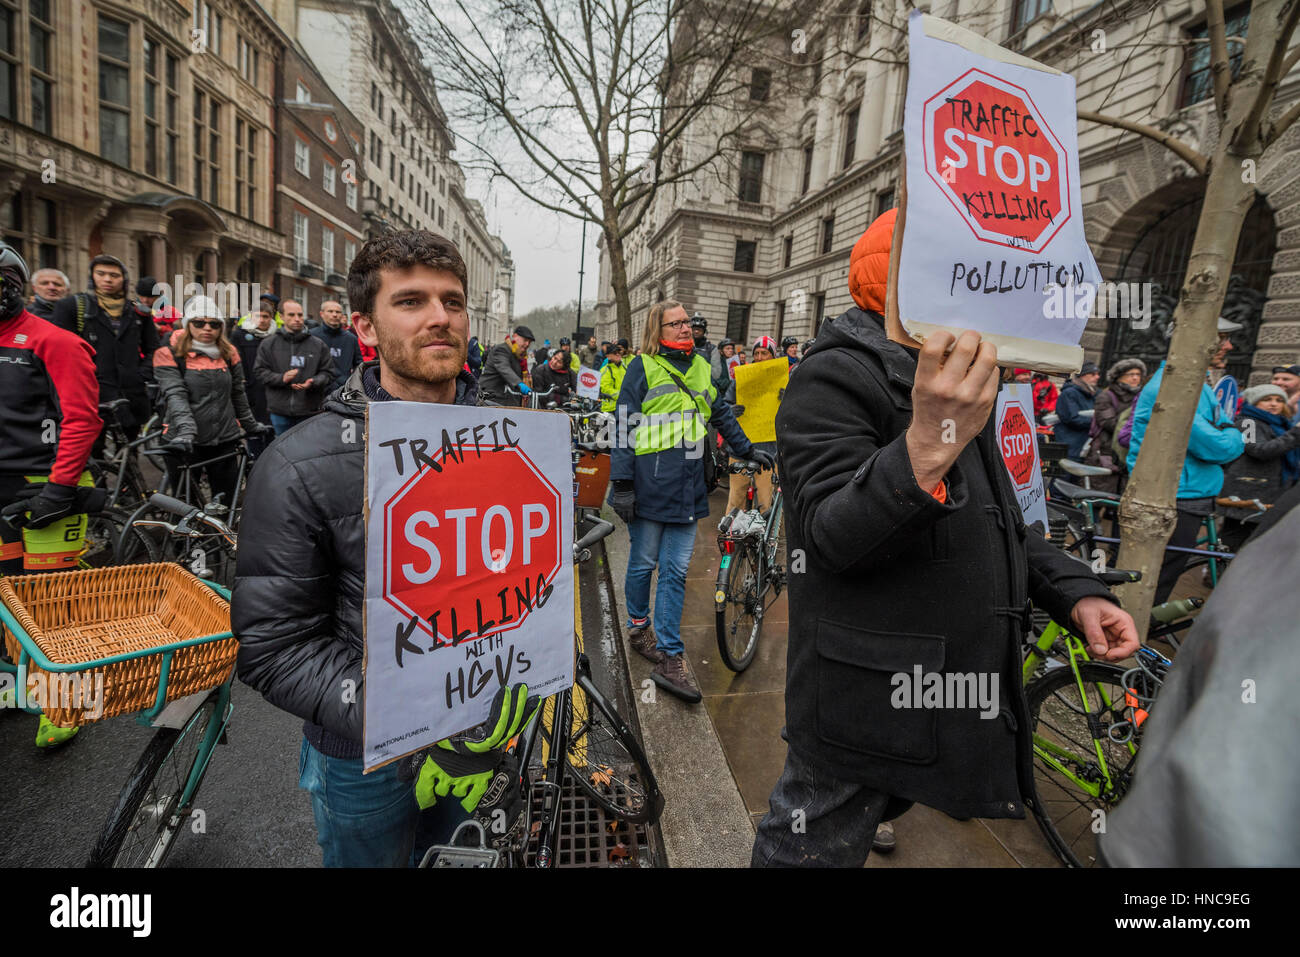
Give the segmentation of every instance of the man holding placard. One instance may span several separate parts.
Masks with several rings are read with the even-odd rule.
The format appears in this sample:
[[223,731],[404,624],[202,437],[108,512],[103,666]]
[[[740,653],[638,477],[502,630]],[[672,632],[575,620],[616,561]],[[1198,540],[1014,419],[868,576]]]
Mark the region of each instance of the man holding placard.
[[[362,775],[362,720],[364,701],[363,589],[366,579],[365,490],[367,405],[392,401],[474,407],[477,387],[464,366],[468,340],[467,267],[454,244],[426,230],[390,233],[365,244],[350,267],[347,287],[360,342],[378,349],[380,358],[359,367],[319,414],[273,444],[260,458],[249,480],[231,610],[233,631],[239,642],[238,676],[276,706],[304,719],[299,785],[310,793],[325,866],[405,866],[410,861],[419,817],[415,782],[401,775],[396,762]],[[433,772],[426,764],[420,784],[427,791],[464,798],[439,803],[445,832],[477,801],[504,744],[533,712],[524,687],[516,685],[497,696],[497,718],[470,760],[456,746]]]
[[[824,324],[787,389],[775,422],[785,503],[788,554],[802,556],[803,568],[791,564],[786,706],[787,762],[757,829],[753,866],[862,866],[878,826],[918,801],[957,817],[1021,817],[1034,792],[1026,705],[1017,677],[1028,599],[1084,636],[1094,658],[1117,661],[1137,651],[1137,628],[1087,566],[1069,557],[1026,528],[1001,454],[991,415],[999,388],[998,349],[975,332],[936,330],[921,347],[884,313],[895,210],[871,225],[851,254],[849,288],[857,306]],[[944,687],[982,688],[969,699],[933,701],[919,693],[926,677]]]

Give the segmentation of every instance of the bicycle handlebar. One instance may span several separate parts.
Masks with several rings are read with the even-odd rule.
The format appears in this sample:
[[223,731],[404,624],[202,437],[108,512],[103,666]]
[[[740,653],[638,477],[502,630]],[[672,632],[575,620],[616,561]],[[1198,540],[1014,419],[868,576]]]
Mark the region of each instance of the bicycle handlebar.
[[160,493],[156,493],[150,496],[149,503],[179,518],[185,518],[198,511],[197,507],[185,502]]

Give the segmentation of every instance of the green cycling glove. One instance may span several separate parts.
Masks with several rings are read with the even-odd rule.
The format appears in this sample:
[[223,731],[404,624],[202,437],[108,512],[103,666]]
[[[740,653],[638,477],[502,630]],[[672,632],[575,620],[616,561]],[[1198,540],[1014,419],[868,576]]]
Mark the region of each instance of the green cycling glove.
[[477,807],[503,758],[503,752],[510,742],[531,720],[539,704],[538,696],[529,697],[527,685],[522,683],[509,688],[501,687],[494,698],[487,721],[476,730],[486,729],[486,736],[480,741],[469,740],[469,735],[457,735],[440,741],[426,756],[416,781],[415,794],[421,810],[432,807],[438,799],[453,795],[460,799],[464,811],[472,813]]

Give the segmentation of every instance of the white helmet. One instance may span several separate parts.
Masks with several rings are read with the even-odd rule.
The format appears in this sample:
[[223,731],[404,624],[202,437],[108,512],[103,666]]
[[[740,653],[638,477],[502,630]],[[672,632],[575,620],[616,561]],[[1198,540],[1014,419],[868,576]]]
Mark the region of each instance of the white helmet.
[[226,320],[223,312],[213,299],[207,296],[199,295],[191,298],[185,305],[182,322],[187,323],[193,319],[214,319]]

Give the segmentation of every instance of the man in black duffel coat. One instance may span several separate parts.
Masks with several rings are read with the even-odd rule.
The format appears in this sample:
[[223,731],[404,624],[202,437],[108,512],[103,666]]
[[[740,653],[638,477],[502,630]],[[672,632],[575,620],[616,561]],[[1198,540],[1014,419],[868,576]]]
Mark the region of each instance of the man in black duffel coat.
[[[1118,660],[1137,651],[1136,628],[1087,565],[1063,554],[1025,526],[993,433],[992,415],[999,380],[995,347],[974,333],[933,335],[918,352],[895,321],[891,335],[885,333],[882,258],[887,263],[889,229],[873,251],[870,229],[851,256],[850,289],[859,305],[825,324],[788,386],[776,422],[790,566],[786,717],[787,761],[756,835],[754,866],[862,866],[878,824],[918,801],[957,817],[1022,817],[1034,794],[1030,734],[1019,673],[1028,599],[1085,638],[1095,659]],[[991,693],[986,701],[944,699],[939,707],[918,707],[908,684],[921,674],[968,675]],[[875,282],[858,260],[876,265]]]

